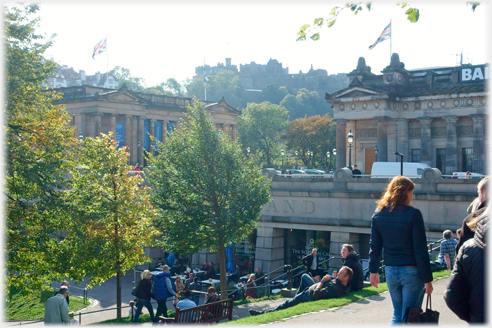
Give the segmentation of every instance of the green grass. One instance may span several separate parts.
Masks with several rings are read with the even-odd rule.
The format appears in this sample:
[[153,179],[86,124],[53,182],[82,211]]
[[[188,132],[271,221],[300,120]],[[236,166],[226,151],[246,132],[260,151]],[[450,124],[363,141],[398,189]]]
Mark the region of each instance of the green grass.
[[[124,317],[120,319],[113,319],[100,322],[92,324],[93,325],[108,324],[106,325],[119,324],[123,324],[128,323],[129,325],[132,321],[131,322],[131,317]],[[146,314],[140,315],[139,318],[138,322],[141,323],[150,322],[150,316],[147,312]],[[168,317],[174,317],[175,315],[175,310],[168,310]],[[123,313],[127,314],[128,308],[124,308],[126,309],[122,309],[122,315]]]
[[[6,312],[6,320],[41,320],[44,318],[45,306],[46,300],[54,295],[54,291],[42,291],[34,295],[29,296],[25,296],[14,288],[11,288],[9,302],[6,302],[5,306]],[[75,312],[90,305],[87,299],[84,305],[83,299],[75,296],[70,295],[70,310]]]
[[280,294],[276,294],[278,295],[273,295],[269,297],[267,296],[261,297],[256,299],[244,300],[240,300],[234,301],[234,306],[237,306],[252,303],[260,302],[270,300],[274,300],[279,299],[284,297]]

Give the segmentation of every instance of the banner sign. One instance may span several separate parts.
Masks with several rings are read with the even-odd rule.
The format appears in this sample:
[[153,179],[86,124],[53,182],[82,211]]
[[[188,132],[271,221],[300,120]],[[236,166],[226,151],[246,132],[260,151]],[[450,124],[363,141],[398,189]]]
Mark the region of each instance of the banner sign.
[[150,141],[149,132],[150,124],[150,120],[144,120],[143,135],[144,133],[143,140],[144,138],[143,143],[144,149],[147,151],[149,151]]
[[119,142],[118,143],[117,149],[119,149],[123,146],[125,146],[124,143],[125,127],[125,123],[116,123],[115,126],[115,141]]

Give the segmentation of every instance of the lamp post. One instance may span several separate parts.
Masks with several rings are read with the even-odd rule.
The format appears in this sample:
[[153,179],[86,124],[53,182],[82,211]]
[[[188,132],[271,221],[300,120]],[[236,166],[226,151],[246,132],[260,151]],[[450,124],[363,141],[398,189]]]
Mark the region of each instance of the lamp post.
[[374,150],[375,156],[375,162],[377,162],[377,158],[378,152],[379,151],[377,147],[377,145],[376,145]]
[[82,132],[80,132],[79,139],[80,142],[83,142],[84,138]]
[[352,169],[351,162],[351,150],[352,144],[354,137],[351,131],[351,129],[349,129],[349,132],[347,136],[347,140],[349,144],[348,149],[349,147],[349,163],[348,168],[351,169]]
[[282,174],[284,174],[284,149],[281,149],[282,163]]
[[[137,162],[140,161],[140,150],[141,142],[139,139],[137,142]],[[142,164],[141,162],[142,166],[140,167],[143,167],[143,162]]]
[[298,154],[298,151],[295,151],[296,163],[296,164],[295,168],[298,169],[298,161],[297,163],[298,157],[297,158]]
[[307,166],[309,170],[309,165],[311,161],[311,153],[312,155],[311,151],[309,151],[307,152],[308,156],[308,163]]
[[398,152],[395,152],[395,155],[400,156],[401,160],[401,174],[403,177],[403,165],[404,155]]
[[337,152],[335,147],[332,151],[334,158],[334,173],[336,170],[336,158]]
[[330,159],[330,151],[327,151],[326,156],[327,154],[327,173],[329,173],[329,169],[330,165],[329,161]]
[[248,160],[250,157],[250,147],[248,147],[247,150],[248,156]]

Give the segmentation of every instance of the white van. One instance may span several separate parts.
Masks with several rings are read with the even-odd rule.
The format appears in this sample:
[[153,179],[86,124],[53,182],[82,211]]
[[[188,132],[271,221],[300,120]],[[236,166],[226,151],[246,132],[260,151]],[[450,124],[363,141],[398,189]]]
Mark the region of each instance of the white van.
[[[371,174],[371,178],[390,178],[401,174],[401,162],[374,162],[372,167]],[[403,175],[412,178],[421,178],[422,173],[426,168],[430,168],[430,166],[424,163],[403,162]]]

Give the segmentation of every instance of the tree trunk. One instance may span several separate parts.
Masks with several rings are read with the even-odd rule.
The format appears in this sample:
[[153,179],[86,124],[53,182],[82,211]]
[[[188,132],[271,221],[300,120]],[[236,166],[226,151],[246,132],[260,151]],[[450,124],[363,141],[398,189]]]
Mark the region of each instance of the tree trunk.
[[117,275],[116,280],[117,278],[116,286],[117,284],[116,288],[117,296],[116,294],[117,304],[117,318],[120,319],[121,317],[121,272],[120,268],[118,268]]
[[220,289],[225,292],[221,292],[221,299],[223,300],[227,299],[227,278],[226,274],[225,255],[225,249],[224,245],[220,245],[219,250],[219,257],[220,277]]

